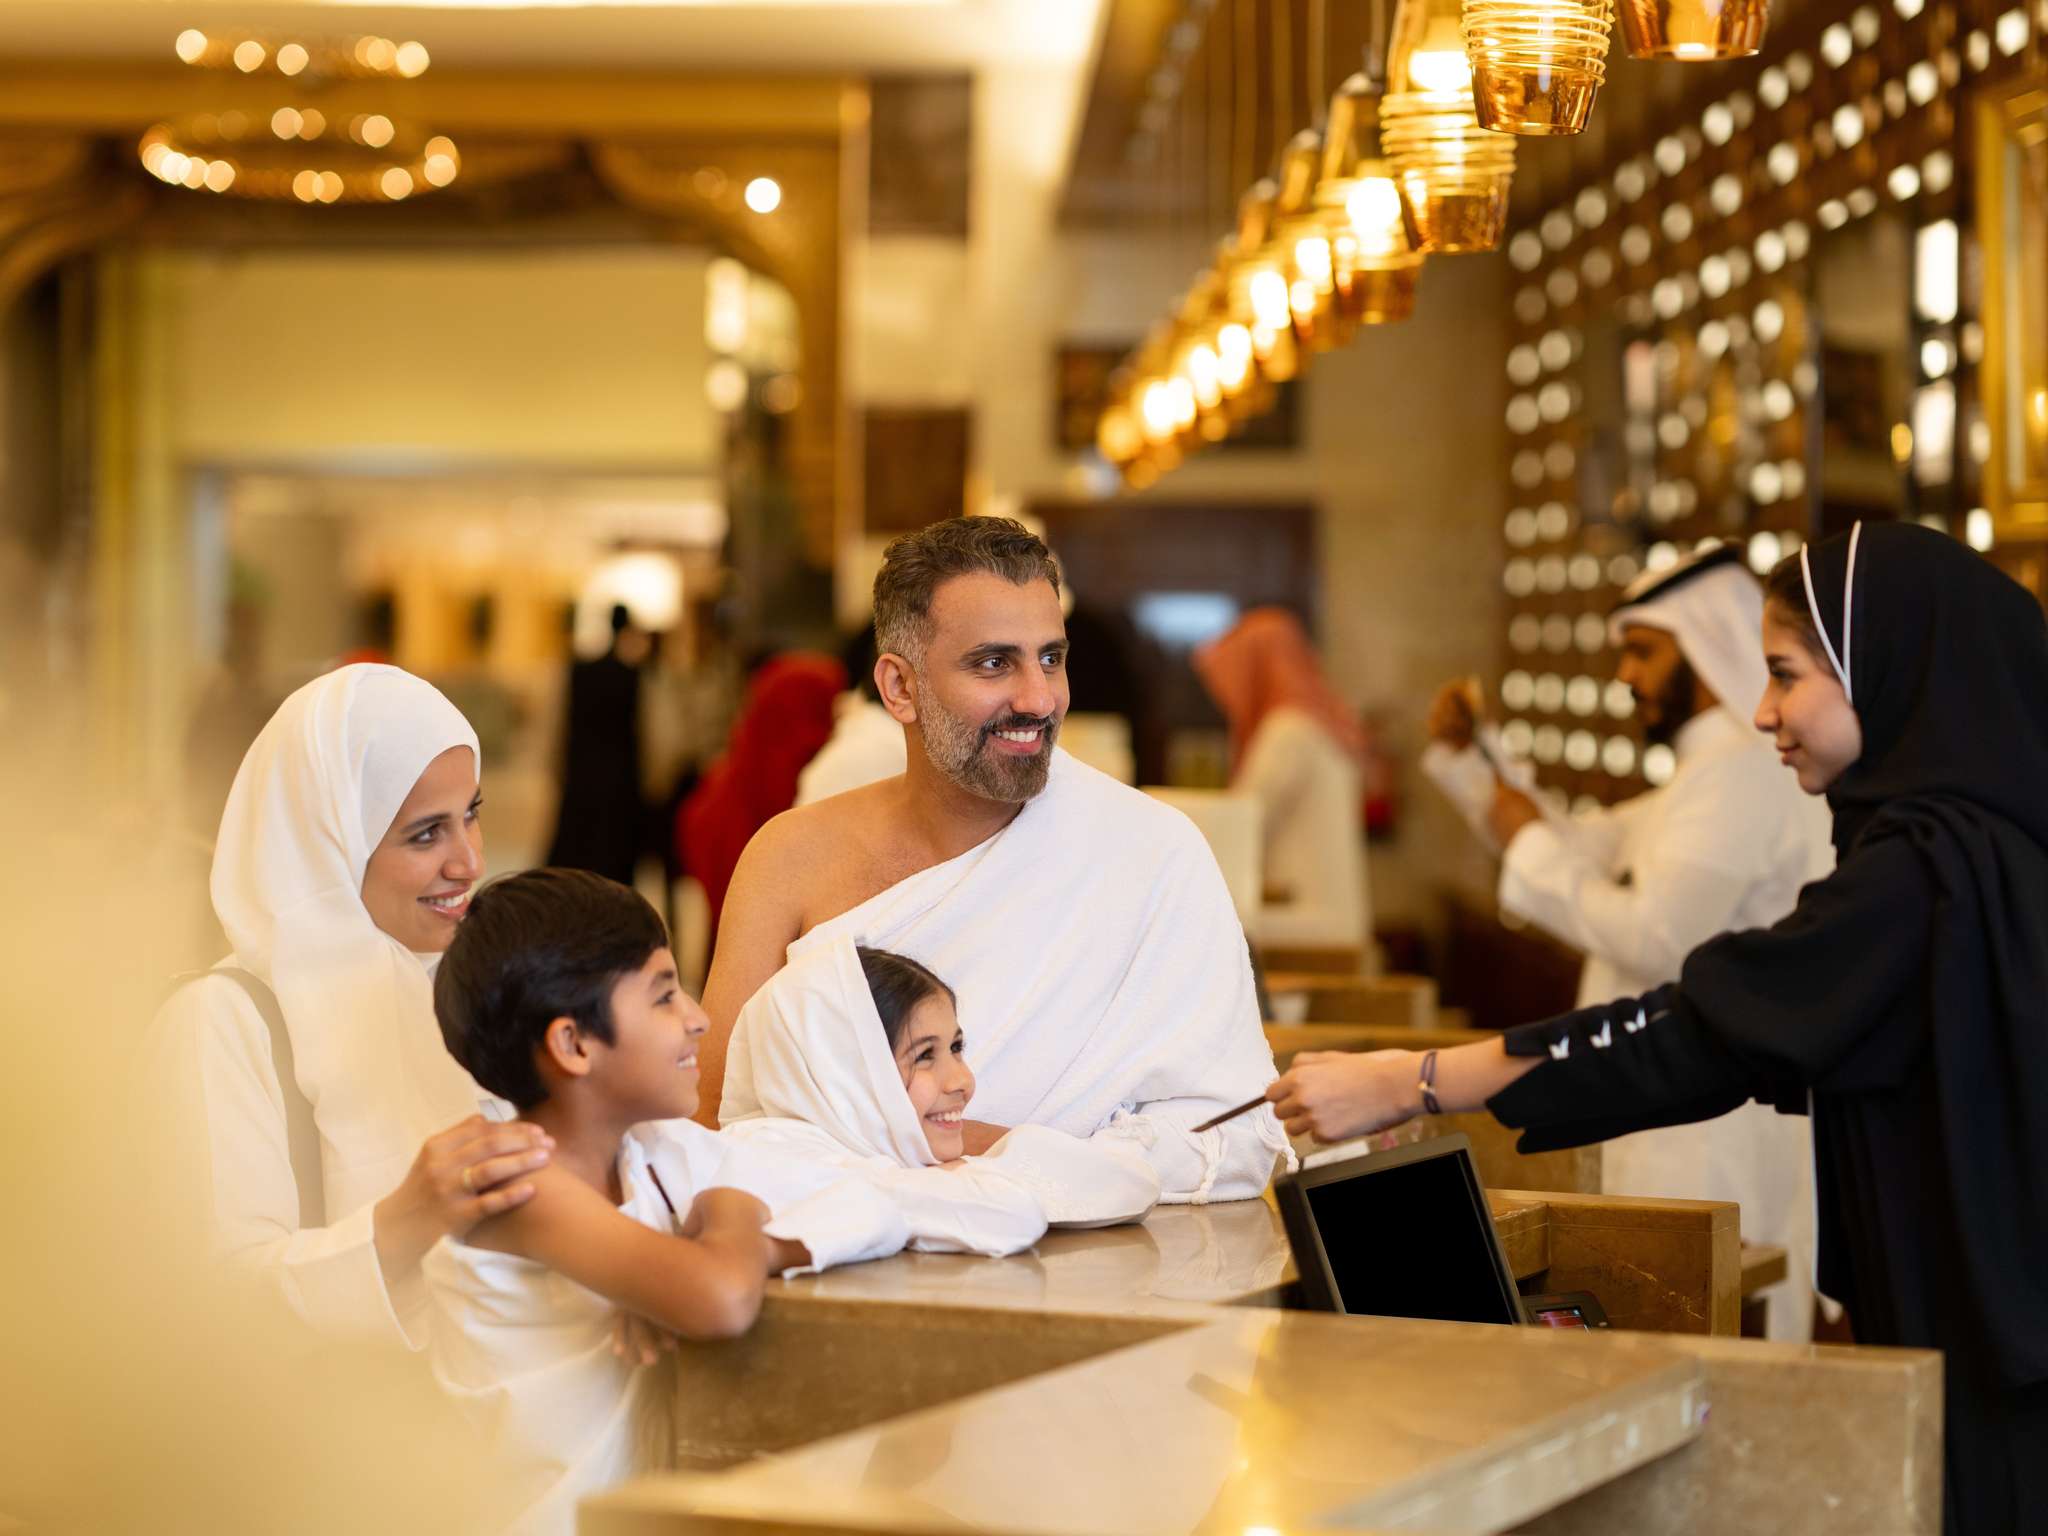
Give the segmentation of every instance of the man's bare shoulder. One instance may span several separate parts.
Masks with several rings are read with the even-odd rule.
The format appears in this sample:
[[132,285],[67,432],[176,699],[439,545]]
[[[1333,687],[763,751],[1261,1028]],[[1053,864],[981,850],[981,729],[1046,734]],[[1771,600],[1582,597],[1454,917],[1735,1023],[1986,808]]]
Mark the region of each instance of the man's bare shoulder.
[[887,825],[898,805],[900,779],[889,779],[866,785],[780,813],[766,822],[749,845],[748,856],[760,855],[758,862],[771,869],[792,862],[808,862],[872,844],[878,826]]

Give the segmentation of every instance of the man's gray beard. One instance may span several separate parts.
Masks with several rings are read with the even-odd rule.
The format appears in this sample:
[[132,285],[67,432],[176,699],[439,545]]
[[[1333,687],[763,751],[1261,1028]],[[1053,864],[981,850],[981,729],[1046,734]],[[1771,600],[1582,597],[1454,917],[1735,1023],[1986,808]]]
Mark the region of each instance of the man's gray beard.
[[1048,780],[1051,752],[1058,729],[1057,720],[1046,725],[1038,753],[1024,759],[988,750],[989,732],[937,705],[927,689],[918,701],[918,728],[928,760],[950,781],[973,795],[1003,804],[1020,804],[1040,794]]

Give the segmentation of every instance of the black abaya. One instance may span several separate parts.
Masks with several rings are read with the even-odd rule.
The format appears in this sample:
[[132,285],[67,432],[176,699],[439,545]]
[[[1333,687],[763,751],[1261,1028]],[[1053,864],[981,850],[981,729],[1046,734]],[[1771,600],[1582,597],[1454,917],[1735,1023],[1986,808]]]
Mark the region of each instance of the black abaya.
[[1866,528],[1855,567],[1854,628],[1845,637],[1846,540],[1814,552],[1817,620],[1846,661],[1865,752],[1831,790],[1840,865],[1772,929],[1725,935],[1693,952],[1673,987],[1511,1032],[1509,1053],[1547,1059],[1490,1104],[1530,1151],[1577,1145],[1653,1126],[1709,1118],[1754,1097],[1790,1110],[1812,1105],[1820,1220],[1820,1288],[1847,1303],[1862,1342],[1938,1348],[1945,1352],[1945,1529],[1954,1536],[2027,1530],[2048,1511],[2048,805],[2048,628],[2029,596],[1963,547],[1916,527]]

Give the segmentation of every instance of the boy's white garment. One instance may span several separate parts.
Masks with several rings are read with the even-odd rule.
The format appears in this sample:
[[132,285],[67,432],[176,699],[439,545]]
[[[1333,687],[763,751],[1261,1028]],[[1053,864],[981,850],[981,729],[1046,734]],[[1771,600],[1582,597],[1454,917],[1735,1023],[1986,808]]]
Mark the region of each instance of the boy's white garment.
[[1285,902],[1261,904],[1253,937],[1260,945],[1349,947],[1370,951],[1372,942],[1362,810],[1362,784],[1358,764],[1314,717],[1298,707],[1284,704],[1269,711],[1258,726],[1232,779],[1232,790],[1255,797],[1261,809],[1264,883],[1287,891]]
[[[999,833],[952,860],[919,872],[796,940],[790,959],[845,940],[911,955],[955,988],[977,1079],[976,1119],[1005,1126],[1040,1125],[1081,1137],[1132,1136],[1145,1150],[1168,1203],[1247,1198],[1261,1194],[1288,1146],[1276,1118],[1260,1110],[1198,1135],[1189,1128],[1260,1094],[1276,1074],[1262,1030],[1245,937],[1212,854],[1188,818],[1055,749],[1047,786]],[[726,1083],[734,1120],[760,1113],[743,1088]]]
[[446,1051],[434,1017],[428,964],[376,927],[359,895],[369,858],[422,773],[443,751],[464,746],[481,765],[477,738],[458,710],[426,682],[391,666],[355,665],[324,675],[287,698],[246,754],[226,803],[212,870],[213,904],[233,950],[229,963],[253,974],[275,993],[292,1046],[296,1084],[313,1107],[321,1141],[324,1213],[300,1212],[289,1156],[283,1095],[272,1058],[268,1028],[242,988],[226,977],[204,977],[178,990],[158,1013],[146,1059],[204,1126],[215,1242],[274,1281],[294,1310],[322,1330],[400,1335],[399,1320],[414,1309],[404,1281],[388,1296],[372,1245],[371,1206],[400,1184],[424,1140],[493,1103]]
[[[423,1264],[432,1310],[430,1358],[440,1385],[482,1420],[501,1462],[513,1532],[571,1536],[577,1499],[664,1463],[666,1440],[665,1372],[618,1358],[611,1346],[619,1309],[613,1302],[531,1260],[444,1239]],[[705,1188],[742,1188],[764,1200],[775,1214],[768,1233],[806,1243],[816,1268],[881,1256],[901,1249],[906,1231],[889,1203],[837,1171],[806,1167],[680,1120],[638,1126],[622,1145],[618,1164],[625,1215],[659,1232],[671,1232]]]
[[[726,1134],[854,1170],[888,1195],[906,1217],[915,1249],[1004,1255],[1030,1247],[1050,1223],[1093,1226],[1141,1219],[1159,1197],[1158,1179],[1137,1143],[1112,1136],[1087,1141],[1041,1126],[1018,1126],[988,1153],[953,1168],[939,1168],[899,1074],[853,942],[842,938],[808,952],[771,977],[741,1011],[730,1045],[721,1119]],[[961,1021],[971,1051],[971,1020]]]

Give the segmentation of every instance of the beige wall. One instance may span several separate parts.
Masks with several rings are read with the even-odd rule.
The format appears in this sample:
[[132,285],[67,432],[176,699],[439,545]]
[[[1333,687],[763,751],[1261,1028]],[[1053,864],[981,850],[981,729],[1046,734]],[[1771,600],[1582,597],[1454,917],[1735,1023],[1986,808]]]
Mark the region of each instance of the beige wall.
[[174,452],[186,463],[358,460],[672,469],[708,464],[717,456],[718,426],[705,400],[704,254],[678,249],[541,249],[496,252],[176,252],[156,256],[169,328],[170,427]]

